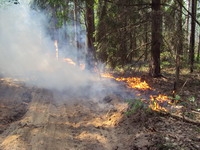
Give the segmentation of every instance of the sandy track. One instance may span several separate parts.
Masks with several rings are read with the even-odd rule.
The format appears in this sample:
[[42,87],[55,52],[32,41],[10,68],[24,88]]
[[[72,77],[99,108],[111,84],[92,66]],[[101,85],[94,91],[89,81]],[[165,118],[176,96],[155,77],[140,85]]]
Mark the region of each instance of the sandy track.
[[29,87],[10,79],[0,79],[0,150],[139,150],[137,149],[143,150],[150,149],[154,150],[161,149],[200,149],[199,141],[200,141],[199,127],[175,119],[170,117],[164,117],[157,114],[150,113],[146,113],[142,110],[130,116],[125,115],[124,112],[127,112],[127,103],[124,102],[122,97],[120,97],[112,93],[105,98],[106,95],[100,94],[89,96],[86,94],[80,95],[79,91],[73,92],[69,91],[59,92]]
[[[8,99],[0,103],[6,105],[5,107],[10,110],[4,112],[7,117],[2,116],[1,120],[9,119],[8,117],[12,118],[11,109],[18,109],[14,103],[17,101],[24,111],[24,115],[19,116],[18,118],[14,118],[8,123],[2,123],[2,126],[6,126],[2,132],[1,139],[1,149],[8,150],[29,150],[27,149],[36,150],[64,150],[71,149],[69,150],[78,149],[82,150],[91,149],[99,150],[108,149],[114,149],[118,143],[116,133],[114,132],[114,128],[118,123],[122,116],[122,114],[126,107],[126,104],[121,103],[119,98],[113,96],[112,102],[108,103],[105,103],[90,99],[83,99],[75,97],[69,97],[65,94],[57,92],[52,93],[51,91],[42,89],[28,89],[25,87],[16,85],[16,86],[10,85],[3,90],[13,94],[5,94],[1,96],[1,99]],[[27,98],[29,95],[29,100],[27,103],[16,96],[23,96],[25,92]],[[20,113],[21,109],[20,109],[15,113]],[[20,88],[22,90],[16,90]],[[11,108],[7,108],[11,106]]]

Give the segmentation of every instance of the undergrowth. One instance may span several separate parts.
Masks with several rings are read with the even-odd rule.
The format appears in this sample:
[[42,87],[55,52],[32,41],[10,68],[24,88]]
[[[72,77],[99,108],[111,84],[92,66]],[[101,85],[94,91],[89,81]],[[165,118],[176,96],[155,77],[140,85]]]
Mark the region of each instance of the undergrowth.
[[125,101],[128,103],[128,108],[126,112],[125,113],[126,115],[130,115],[140,111],[144,111],[147,112],[151,111],[151,110],[146,103],[145,103],[139,98],[137,99],[129,99]]

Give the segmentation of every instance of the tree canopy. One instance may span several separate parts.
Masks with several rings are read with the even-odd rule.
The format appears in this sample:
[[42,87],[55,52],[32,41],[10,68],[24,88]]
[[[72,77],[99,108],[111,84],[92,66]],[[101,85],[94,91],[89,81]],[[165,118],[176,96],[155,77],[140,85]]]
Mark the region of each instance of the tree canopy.
[[[185,67],[190,68],[190,72],[198,68],[199,62],[199,53],[200,49],[199,38],[199,11],[198,9],[199,1],[195,0],[191,1],[177,0],[178,1],[166,0],[161,0],[157,1],[153,0],[138,0],[134,1],[128,0],[123,1],[115,0],[101,0],[103,1],[95,0],[33,0],[30,5],[33,9],[45,12],[49,19],[49,25],[47,30],[53,39],[60,41],[60,46],[63,41],[70,41],[75,44],[78,50],[77,62],[84,57],[89,67],[93,67],[95,62],[101,62],[113,69],[122,68],[132,70],[142,65],[149,66],[149,74],[154,77],[162,76],[162,68],[175,65],[176,74],[178,79],[180,68]],[[16,4],[20,2],[13,0],[11,2]],[[60,29],[64,29],[64,33],[60,34]],[[71,30],[67,30],[67,26],[71,26]],[[1,1],[2,5],[6,1]]]

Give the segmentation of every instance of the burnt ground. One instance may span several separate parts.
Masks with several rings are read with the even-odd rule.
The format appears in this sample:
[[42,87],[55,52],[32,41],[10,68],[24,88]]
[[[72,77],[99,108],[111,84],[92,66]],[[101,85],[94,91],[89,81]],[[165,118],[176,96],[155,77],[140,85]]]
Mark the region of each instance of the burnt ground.
[[[127,113],[130,109],[127,102],[125,102],[124,97],[119,95],[121,93],[109,93],[109,91],[104,95],[99,94],[90,96],[77,94],[78,93],[52,91],[33,87],[28,87],[16,80],[5,78],[1,78],[0,83],[0,149],[3,150],[148,150],[146,149],[155,150],[181,149],[188,150],[196,150],[200,149],[200,128],[198,124],[192,123],[164,114],[152,111],[148,109],[144,109],[140,107],[134,113]],[[162,87],[158,85],[163,81],[155,81],[157,86]],[[160,84],[164,86],[166,84]]]

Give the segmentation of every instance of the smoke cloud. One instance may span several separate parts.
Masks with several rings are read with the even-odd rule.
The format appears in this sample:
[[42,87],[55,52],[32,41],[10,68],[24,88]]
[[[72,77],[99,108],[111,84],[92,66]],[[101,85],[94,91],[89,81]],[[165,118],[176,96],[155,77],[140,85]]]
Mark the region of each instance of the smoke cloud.
[[31,10],[27,4],[23,4],[23,2],[20,2],[20,5],[11,5],[5,8],[0,8],[0,70],[0,74],[7,77],[11,77],[25,79],[27,84],[32,85],[44,88],[56,89],[61,90],[65,88],[75,88],[87,85],[91,80],[92,75],[85,71],[80,70],[80,68],[72,65],[65,62],[60,61],[56,59],[56,53],[54,43],[51,39],[45,32],[45,27],[48,23],[46,18],[42,13]]

